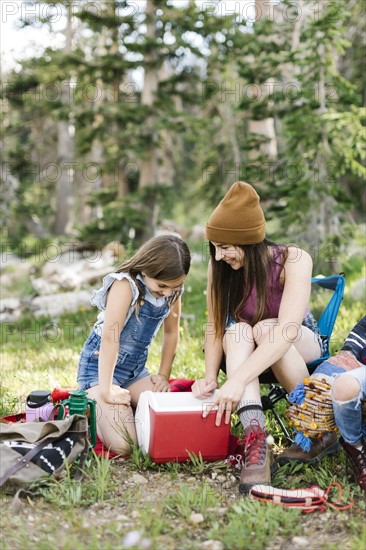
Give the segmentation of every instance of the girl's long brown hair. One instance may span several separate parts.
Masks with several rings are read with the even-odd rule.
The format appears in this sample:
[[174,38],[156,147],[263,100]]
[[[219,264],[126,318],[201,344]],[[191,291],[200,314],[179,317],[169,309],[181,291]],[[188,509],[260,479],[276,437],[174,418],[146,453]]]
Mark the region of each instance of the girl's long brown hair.
[[[188,274],[190,267],[191,259],[190,252],[186,243],[179,236],[167,234],[155,237],[146,242],[132,257],[126,260],[117,268],[116,272],[128,272],[135,282],[139,290],[139,296],[138,303],[140,303],[144,296],[143,290],[136,276],[145,273],[148,277],[162,281],[169,281],[177,279]],[[179,298],[181,292],[173,292],[169,299],[169,303],[172,304]]]
[[[266,239],[260,243],[252,245],[238,245],[244,252],[244,266],[237,270],[233,270],[225,261],[215,261],[215,248],[210,241],[210,251],[212,270],[212,278],[211,297],[216,335],[222,340],[226,328],[227,316],[230,315],[236,322],[240,322],[240,313],[255,285],[257,293],[257,302],[252,322],[253,326],[258,322],[263,319],[267,311],[269,298],[267,294],[267,287],[268,273],[274,263],[279,263],[283,266],[287,258],[288,251],[286,246],[279,246]],[[275,255],[271,254],[271,247],[279,248],[280,254]]]

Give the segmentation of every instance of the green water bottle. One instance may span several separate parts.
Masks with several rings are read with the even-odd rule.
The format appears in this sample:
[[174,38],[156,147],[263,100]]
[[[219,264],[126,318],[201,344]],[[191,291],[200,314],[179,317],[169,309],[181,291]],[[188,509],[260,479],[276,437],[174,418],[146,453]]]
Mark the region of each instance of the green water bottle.
[[62,410],[68,409],[68,414],[71,415],[76,414],[83,415],[88,417],[89,425],[89,434],[91,443],[93,447],[96,445],[96,400],[88,398],[87,393],[82,390],[71,390],[68,399],[62,401],[62,407],[60,409],[59,415],[62,414]]

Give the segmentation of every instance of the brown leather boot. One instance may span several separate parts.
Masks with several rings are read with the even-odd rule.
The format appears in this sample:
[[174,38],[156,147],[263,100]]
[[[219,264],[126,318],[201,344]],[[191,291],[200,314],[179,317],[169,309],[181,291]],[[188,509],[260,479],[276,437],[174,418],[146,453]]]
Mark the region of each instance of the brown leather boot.
[[309,451],[304,451],[298,444],[293,444],[280,455],[276,458],[277,462],[281,465],[291,462],[304,463],[312,464],[320,461],[326,455],[336,454],[339,450],[339,445],[336,433],[332,432],[327,432],[320,438],[312,439],[312,445]]
[[349,458],[351,462],[354,475],[356,481],[363,491],[366,491],[366,445],[364,442],[361,450],[345,442],[341,436],[340,442],[344,450]]
[[257,484],[263,484],[270,485],[271,481],[271,449],[267,442],[267,433],[262,429],[257,421],[253,420],[250,427],[245,429],[243,442],[244,444],[244,464],[242,468],[240,479],[239,488],[239,493],[248,493],[251,487]]

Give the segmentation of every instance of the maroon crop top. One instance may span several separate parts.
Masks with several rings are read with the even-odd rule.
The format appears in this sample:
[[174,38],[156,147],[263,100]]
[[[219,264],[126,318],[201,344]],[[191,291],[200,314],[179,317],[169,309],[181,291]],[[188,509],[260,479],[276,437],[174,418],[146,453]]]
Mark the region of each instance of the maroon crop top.
[[[264,319],[278,318],[279,310],[283,292],[283,285],[280,281],[280,276],[282,268],[282,256],[284,251],[284,247],[275,247],[274,252],[274,261],[271,265],[267,275],[267,286],[268,290],[267,297],[267,304]],[[257,297],[256,285],[254,283],[252,291],[240,312],[240,320],[248,322],[251,326],[255,309]],[[306,314],[310,311],[308,307]]]

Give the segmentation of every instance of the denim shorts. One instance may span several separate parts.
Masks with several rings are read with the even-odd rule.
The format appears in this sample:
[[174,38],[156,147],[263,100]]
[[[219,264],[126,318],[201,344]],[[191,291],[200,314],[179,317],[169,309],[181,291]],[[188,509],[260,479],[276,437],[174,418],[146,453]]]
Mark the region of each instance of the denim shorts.
[[[101,338],[93,329],[84,345],[80,358],[77,379],[79,389],[86,390],[99,384],[98,367]],[[113,383],[123,388],[127,388],[134,383],[143,378],[151,375],[145,366],[147,354],[143,354],[139,356],[132,356],[128,353],[120,350],[115,367],[113,378]]]

